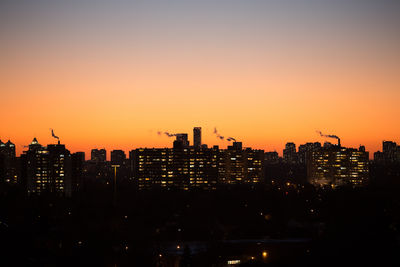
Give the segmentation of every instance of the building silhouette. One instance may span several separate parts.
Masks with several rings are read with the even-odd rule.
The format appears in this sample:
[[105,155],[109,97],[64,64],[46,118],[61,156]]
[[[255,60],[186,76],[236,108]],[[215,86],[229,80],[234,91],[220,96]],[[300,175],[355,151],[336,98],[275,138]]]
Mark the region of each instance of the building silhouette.
[[71,189],[72,193],[77,192],[82,189],[84,176],[85,162],[85,154],[86,153],[82,152],[71,153]]
[[323,147],[325,148],[329,148],[335,146],[335,145],[330,142],[326,142],[328,141],[324,142]]
[[179,149],[188,148],[189,146],[188,134],[186,133],[179,133],[174,136],[176,136],[176,140],[174,141],[173,146],[174,148]]
[[385,159],[384,154],[382,151],[376,151],[374,154],[374,161],[375,163],[379,163],[381,164],[385,163]]
[[41,146],[35,137],[30,145],[28,150],[23,152],[21,156],[23,158],[22,162],[24,171],[24,181],[26,181],[27,190],[28,194],[41,194],[46,192],[55,193],[60,195],[71,196],[71,158],[70,153],[63,144],[49,144],[47,147]]
[[95,162],[96,163],[106,162],[106,150],[104,149],[92,149],[91,152],[91,161]]
[[318,186],[332,186],[332,187],[349,185],[354,186],[362,186],[368,183],[369,175],[369,153],[364,151],[333,145],[329,147],[324,147],[318,150],[313,151],[309,156],[307,160],[307,169],[308,181],[312,184]]
[[201,127],[194,127],[193,130],[193,143],[195,148],[200,148],[202,144],[201,137]]
[[383,141],[382,148],[383,153],[385,162],[392,163],[396,162],[400,162],[400,157],[399,153],[400,151],[400,147],[395,143],[397,142],[389,141]]
[[17,183],[18,181],[17,170],[17,161],[15,148],[15,144],[13,144],[9,139],[8,142],[4,143],[0,140],[0,180],[1,182],[12,183]]
[[234,143],[225,150],[219,150],[219,179],[221,183],[230,184],[243,184],[260,183],[263,176],[264,151],[260,150],[255,150],[248,148],[243,150],[241,142],[232,142]]
[[126,156],[124,151],[120,150],[112,150],[111,153],[111,164],[116,165],[123,165],[125,164]]
[[139,189],[164,188],[175,188],[186,190],[197,188],[214,190],[217,185],[230,184],[255,184],[261,182],[263,175],[263,166],[264,152],[261,150],[255,150],[248,148],[243,150],[241,142],[235,142],[226,149],[219,149],[218,145],[211,148],[177,147],[174,141],[174,148],[140,148],[131,153],[134,157],[134,175]]
[[294,143],[290,142],[285,145],[285,149],[283,151],[283,158],[286,163],[295,164],[299,161],[298,160],[296,150],[296,146]]
[[320,149],[321,147],[321,143],[317,142],[313,143],[308,142],[310,143],[303,144],[299,146],[298,153],[298,163],[302,164],[306,164],[307,162],[308,155],[314,151],[316,151]]
[[385,164],[399,164],[400,162],[400,146],[398,146],[396,142],[390,141],[383,141],[382,144],[382,151],[378,151],[374,153],[374,160],[376,163]]
[[274,151],[272,152],[265,152],[264,155],[264,162],[268,164],[275,164],[279,163],[279,157],[278,152]]

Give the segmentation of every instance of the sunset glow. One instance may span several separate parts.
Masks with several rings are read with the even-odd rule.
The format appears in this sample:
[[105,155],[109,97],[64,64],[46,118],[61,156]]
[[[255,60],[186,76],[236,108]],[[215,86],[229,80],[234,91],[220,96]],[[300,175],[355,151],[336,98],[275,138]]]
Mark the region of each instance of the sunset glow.
[[18,155],[35,136],[41,144],[55,143],[48,128],[52,128],[71,152],[84,151],[88,154],[91,148],[122,149],[126,151],[139,147],[172,147],[172,138],[157,135],[157,131],[188,132],[192,143],[192,127],[201,126],[203,130],[203,143],[226,147],[230,142],[218,140],[213,133],[214,126],[223,134],[233,136],[247,146],[281,153],[285,143],[290,141],[299,144],[315,141],[330,141],[319,136],[315,130],[339,135],[344,146],[357,147],[362,143],[370,154],[381,148],[383,140],[399,141],[400,55],[399,16],[391,4],[357,6],[350,1],[345,5],[324,4],[316,5],[309,3],[297,9],[286,1],[168,1],[139,1],[135,3],[99,4],[95,7],[84,4],[51,4],[46,1],[24,1],[20,4],[6,3],[0,4],[0,89],[2,98],[0,138],[3,142],[11,139],[17,146]]

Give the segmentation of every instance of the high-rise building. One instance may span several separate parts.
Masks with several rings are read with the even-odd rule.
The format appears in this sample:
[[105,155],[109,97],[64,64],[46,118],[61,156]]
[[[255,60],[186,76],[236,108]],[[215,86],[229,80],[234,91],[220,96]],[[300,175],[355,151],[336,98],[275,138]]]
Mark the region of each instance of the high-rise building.
[[382,144],[382,152],[378,151],[374,153],[374,161],[377,163],[383,164],[387,164],[400,163],[400,146],[397,145],[396,142],[390,141],[383,141]]
[[82,152],[71,153],[71,191],[73,192],[77,192],[82,189],[83,183],[83,177],[85,161],[85,154],[86,153]]
[[201,147],[203,149],[208,149],[208,145],[206,144],[202,144]]
[[395,161],[396,163],[400,163],[400,146],[397,146],[397,148],[395,154]]
[[176,136],[176,140],[174,141],[173,146],[174,148],[179,149],[187,148],[189,147],[188,134],[186,133],[179,133],[174,136]]
[[250,148],[247,148],[243,150],[241,142],[233,142],[232,146],[228,146],[228,149],[224,150],[220,150],[218,154],[219,160],[219,180],[218,180],[220,184],[256,184],[262,181],[263,173],[264,151],[260,150],[254,150]]
[[313,143],[307,143],[299,146],[298,153],[298,162],[301,164],[306,164],[307,159],[309,154],[316,150],[319,150],[321,147],[321,143],[317,142]]
[[15,149],[15,145],[9,140],[8,142],[4,143],[0,140],[0,181],[3,182],[12,183],[16,183],[18,182],[17,171],[17,162]]
[[329,148],[335,145],[330,142],[326,142],[328,141],[324,142],[323,147],[325,148]]
[[[149,189],[157,187],[166,187],[170,188],[175,187],[181,188],[185,186],[182,181],[178,181],[177,177],[175,177],[174,172],[171,167],[175,164],[174,159],[174,154],[172,149],[164,148],[143,148],[141,149],[136,149],[134,154],[135,160],[135,177],[138,184],[138,187],[140,190],[145,189]],[[189,170],[186,168],[181,168],[182,173],[186,174]]]
[[189,166],[189,188],[193,188],[212,189],[210,190],[216,189],[217,182],[218,176],[218,161],[216,155],[212,149],[204,148],[200,149],[192,148],[188,150]]
[[285,145],[285,149],[283,151],[283,158],[286,163],[294,164],[298,162],[296,150],[296,146],[294,143],[290,142]]
[[219,182],[225,184],[239,184],[244,182],[245,178],[245,172],[244,167],[246,159],[244,155],[242,149],[241,144],[234,142],[232,146],[228,146],[228,149],[220,151],[219,155],[220,159],[220,166],[222,171],[219,175]]
[[28,194],[40,194],[47,192],[55,193],[67,196],[71,196],[71,160],[69,151],[65,147],[65,145],[59,144],[51,144],[46,147],[41,146],[38,142],[36,138],[34,138],[30,145],[28,150],[23,152],[23,166],[26,183]]
[[59,144],[51,144],[47,145],[47,150],[49,153],[49,170],[50,186],[54,188],[54,192],[58,192],[67,196],[71,196],[71,158],[69,150],[67,150],[63,144],[57,143]]
[[359,186],[365,185],[368,181],[369,177],[369,153],[355,149],[336,146],[330,146],[332,147],[322,148],[311,153],[307,161],[307,167],[308,179],[311,184],[322,186],[329,185],[333,187],[346,185]]
[[135,162],[136,154],[136,150],[132,150],[130,151],[129,152],[129,158],[128,165],[129,175],[131,180],[135,178],[135,165],[137,162],[136,160]]
[[231,146],[228,146],[228,150],[232,150],[241,151],[242,149],[242,142],[235,142],[237,141],[233,142]]
[[186,190],[199,187],[205,189],[215,189],[217,177],[217,169],[216,158],[213,157],[212,150],[200,150],[192,148],[188,149],[177,149],[163,148],[155,149],[137,149],[135,154],[136,160],[136,172],[135,177],[137,178],[139,189],[148,189],[156,187],[165,188],[176,188]]
[[384,153],[380,151],[376,151],[374,154],[374,159],[375,163],[385,163],[385,160]]
[[275,164],[279,162],[279,157],[278,152],[274,151],[275,152],[265,152],[264,155],[264,159],[265,163],[270,164]]
[[383,152],[385,160],[387,163],[391,163],[396,162],[397,156],[397,149],[398,147],[396,143],[392,141],[383,141],[382,148],[383,146]]
[[92,149],[91,152],[91,161],[98,163],[102,163],[106,162],[106,150],[104,149]]
[[201,127],[194,127],[193,130],[193,143],[195,148],[200,148],[202,144],[201,139]]
[[245,171],[244,179],[244,183],[251,184],[256,184],[262,182],[262,178],[264,177],[263,173],[264,151],[262,150],[254,150],[250,148],[246,148],[243,152],[244,159],[244,173]]
[[16,156],[15,145],[9,140],[5,143],[3,143],[0,139],[0,154],[2,154],[9,158],[15,158]]
[[218,184],[255,184],[261,182],[263,175],[263,163],[264,153],[262,150],[242,149],[241,143],[236,142],[226,150],[221,150],[216,146],[212,148],[203,148],[197,149],[193,147],[189,148],[182,148],[138,149],[132,154],[135,158],[135,176],[139,189],[147,189],[156,187],[165,188],[177,188],[185,190],[194,188],[211,189],[215,189]]
[[5,155],[0,154],[0,183],[5,182],[6,182],[7,178],[6,177],[6,160],[4,156]]
[[126,158],[125,152],[121,150],[115,150],[111,151],[111,164],[116,165],[124,165]]

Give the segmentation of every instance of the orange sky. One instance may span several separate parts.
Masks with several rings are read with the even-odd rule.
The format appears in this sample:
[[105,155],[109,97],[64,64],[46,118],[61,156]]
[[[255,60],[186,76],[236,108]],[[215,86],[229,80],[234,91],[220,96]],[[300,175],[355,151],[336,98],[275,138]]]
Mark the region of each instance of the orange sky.
[[147,25],[143,19],[132,28],[120,28],[117,17],[106,22],[90,13],[76,19],[85,22],[82,27],[68,24],[71,14],[67,12],[49,28],[40,26],[48,25],[57,15],[38,19],[32,14],[32,24],[12,21],[0,29],[4,33],[0,45],[0,86],[2,102],[0,106],[0,139],[4,141],[10,139],[17,145],[17,154],[36,136],[41,144],[53,143],[49,128],[54,128],[56,133],[72,152],[81,151],[89,152],[91,148],[121,149],[128,150],[139,147],[171,147],[173,139],[157,135],[157,131],[186,132],[192,137],[192,127],[202,126],[204,143],[225,147],[229,142],[218,140],[212,132],[215,125],[221,134],[234,137],[247,146],[281,153],[285,143],[292,141],[298,145],[310,141],[325,142],[315,131],[339,135],[344,146],[357,147],[362,143],[371,153],[381,148],[381,140],[393,140],[399,142],[400,58],[398,36],[386,27],[384,32],[380,31],[386,22],[368,24],[368,17],[347,21],[349,28],[337,23],[335,13],[318,25],[320,18],[314,18],[298,26],[298,21],[288,19],[281,28],[269,27],[263,16],[240,18],[240,9],[227,10],[230,16],[223,20],[215,14],[203,26],[203,13],[186,6],[184,12],[197,16],[185,16],[170,22],[171,13],[184,11],[171,9],[160,17],[156,6],[148,13],[160,21],[150,20]]

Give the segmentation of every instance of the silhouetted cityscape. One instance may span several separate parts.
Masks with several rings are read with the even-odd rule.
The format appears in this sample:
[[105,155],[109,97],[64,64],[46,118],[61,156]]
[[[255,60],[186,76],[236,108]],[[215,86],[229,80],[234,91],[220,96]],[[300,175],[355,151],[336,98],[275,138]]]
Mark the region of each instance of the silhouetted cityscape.
[[[288,142],[283,151],[283,158],[279,157],[277,152],[267,152],[250,148],[243,148],[241,143],[229,136],[228,140],[235,140],[225,149],[221,149],[217,146],[209,147],[201,142],[201,127],[194,127],[193,132],[193,146],[189,146],[188,133],[181,133],[170,135],[175,137],[172,148],[140,148],[129,151],[128,158],[123,150],[112,150],[108,162],[106,149],[92,149],[90,159],[86,160],[84,152],[70,153],[64,144],[60,144],[59,138],[52,132],[52,136],[56,138],[58,143],[45,146],[41,145],[35,137],[20,157],[16,157],[15,146],[11,141],[4,143],[0,141],[1,169],[1,178],[3,182],[23,185],[28,194],[40,194],[47,191],[69,197],[80,190],[84,180],[91,178],[102,178],[115,176],[114,179],[131,181],[138,190],[161,188],[188,190],[198,188],[206,190],[216,190],[217,186],[246,184],[253,185],[282,180],[279,176],[274,178],[270,176],[269,166],[274,165],[280,166],[287,165],[305,169],[307,173],[300,177],[292,177],[288,174],[284,175],[284,179],[297,184],[308,183],[321,187],[329,186],[333,188],[348,185],[354,187],[368,185],[370,168],[369,153],[365,151],[365,147],[361,145],[358,149],[341,147],[339,138],[337,145],[326,141],[322,146],[319,142],[302,144],[296,150],[296,144]],[[383,151],[374,153],[374,159],[371,164],[381,165],[396,164],[400,163],[400,148],[395,142],[383,141]]]
[[400,266],[400,104],[400,0],[361,1],[357,0],[127,0],[98,1],[0,0],[0,115],[0,267],[98,267],[139,267],[354,266]]
[[[232,137],[228,137],[232,143],[225,150],[215,146],[209,147],[201,141],[201,127],[193,127],[193,146],[189,141],[187,133],[167,134],[175,139],[169,148],[139,148],[131,150],[127,156],[123,150],[112,150],[108,161],[106,149],[94,147],[88,160],[83,152],[71,153],[55,134],[51,132],[57,143],[42,146],[36,136],[19,157],[16,156],[15,145],[10,141],[4,143],[0,141],[1,219],[0,225],[4,235],[3,245],[11,260],[23,265],[54,266],[74,265],[125,266],[137,264],[144,266],[268,266],[275,263],[280,266],[304,264],[313,265],[327,264],[326,259],[334,248],[341,251],[329,264],[389,261],[399,263],[395,251],[399,248],[398,215],[398,191],[400,183],[400,146],[391,141],[382,141],[382,152],[377,151],[371,161],[364,146],[349,148],[341,146],[339,137],[320,134],[328,138],[337,138],[337,143],[309,143],[298,145],[288,141],[279,158],[278,153],[249,148]],[[217,138],[224,138],[214,129]],[[24,257],[17,257],[22,248]],[[374,255],[365,258],[366,252]],[[19,243],[25,244],[21,249]]]

